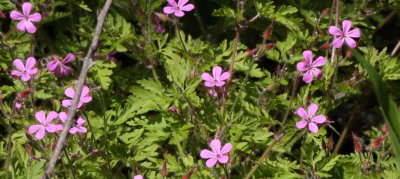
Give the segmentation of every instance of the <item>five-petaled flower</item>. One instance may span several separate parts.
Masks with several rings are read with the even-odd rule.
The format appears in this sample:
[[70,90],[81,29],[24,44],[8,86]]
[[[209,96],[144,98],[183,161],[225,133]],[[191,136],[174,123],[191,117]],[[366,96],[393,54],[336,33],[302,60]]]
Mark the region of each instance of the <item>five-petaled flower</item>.
[[187,4],[188,2],[188,0],[179,0],[177,4],[175,0],[167,0],[169,5],[163,8],[164,13],[169,14],[175,13],[174,14],[175,16],[180,17],[184,16],[184,11],[190,11],[194,9],[194,5],[192,4]]
[[308,50],[306,51],[304,51],[303,54],[304,60],[298,63],[297,64],[297,70],[304,73],[303,78],[302,78],[305,83],[311,83],[313,79],[313,76],[316,76],[317,79],[320,79],[322,76],[322,71],[317,68],[318,67],[324,66],[326,62],[324,57],[320,56],[313,62],[312,51]]
[[31,34],[36,32],[36,28],[33,24],[32,22],[39,22],[41,19],[41,15],[40,13],[36,13],[30,14],[32,9],[32,4],[30,3],[23,3],[22,8],[22,13],[18,12],[20,11],[13,10],[10,14],[11,19],[20,21],[17,25],[17,29],[22,32],[24,32],[26,31]]
[[296,110],[296,114],[302,118],[303,120],[300,121],[296,123],[296,127],[300,129],[304,128],[307,124],[308,125],[308,129],[313,133],[317,133],[318,132],[318,128],[317,124],[321,124],[325,122],[326,121],[326,117],[323,115],[319,115],[314,117],[315,114],[318,109],[318,105],[314,104],[310,104],[307,111],[303,108],[301,107]]
[[352,38],[359,38],[361,35],[361,33],[359,29],[357,28],[350,30],[351,25],[352,27],[352,22],[349,20],[344,20],[343,22],[342,20],[342,25],[343,31],[338,28],[339,27],[334,26],[330,26],[329,29],[329,33],[335,37],[333,44],[335,48],[341,48],[343,44],[344,40],[350,48],[355,48],[357,44],[356,45],[356,41]]
[[[90,91],[88,87],[87,86],[83,86],[83,87],[78,104],[77,108],[79,108],[85,103],[90,103],[88,102],[92,101],[92,97],[89,94]],[[68,99],[62,101],[62,106],[66,107],[70,107],[72,104],[72,100],[74,98],[75,94],[75,90],[72,88],[67,88],[64,92],[64,94],[68,97],[72,99]]]
[[215,86],[220,87],[224,85],[225,83],[224,79],[225,80],[226,80],[231,77],[229,72],[226,72],[222,73],[222,68],[218,66],[214,66],[212,72],[213,70],[213,76],[207,73],[202,73],[201,77],[204,81],[205,79],[205,86],[209,87],[213,87]]
[[[76,126],[70,128],[69,133],[74,134],[78,132],[81,133],[86,133],[87,131],[87,129],[83,126],[85,122],[86,121],[82,118],[80,117],[77,119]],[[65,125],[65,123],[67,119],[67,114],[65,112],[61,112],[60,114],[59,112],[59,118]],[[64,125],[60,125],[58,129],[59,130],[63,130]]]
[[40,140],[43,138],[44,138],[46,131],[50,133],[53,133],[57,131],[59,127],[59,126],[55,124],[51,124],[49,123],[53,121],[52,120],[58,117],[58,113],[53,111],[49,112],[47,116],[47,118],[44,111],[40,111],[35,114],[36,119],[41,123],[38,125],[33,125],[29,127],[29,134],[33,135],[36,131],[37,132],[35,136],[36,138],[36,139]]
[[67,66],[66,64],[70,63],[75,60],[75,55],[71,53],[68,53],[64,59],[60,59],[62,58],[57,56],[53,56],[49,57],[52,59],[51,61],[47,63],[47,69],[58,78],[60,77],[69,75],[72,71],[71,67]]
[[143,176],[141,175],[136,175],[135,174],[134,179],[143,179]]
[[210,146],[212,150],[212,151],[206,149],[202,150],[200,154],[201,158],[208,159],[206,162],[206,166],[210,168],[212,167],[218,162],[223,164],[228,162],[229,158],[228,154],[230,151],[232,147],[232,144],[228,143],[227,143],[221,148],[221,144],[220,140],[216,139],[215,139],[211,141]]
[[19,70],[13,70],[11,71],[11,75],[20,77],[22,81],[26,81],[30,80],[31,76],[32,75],[36,74],[38,70],[35,66],[36,64],[36,59],[33,57],[28,57],[26,63],[25,67],[23,63],[20,59],[17,59],[13,61],[14,66]]

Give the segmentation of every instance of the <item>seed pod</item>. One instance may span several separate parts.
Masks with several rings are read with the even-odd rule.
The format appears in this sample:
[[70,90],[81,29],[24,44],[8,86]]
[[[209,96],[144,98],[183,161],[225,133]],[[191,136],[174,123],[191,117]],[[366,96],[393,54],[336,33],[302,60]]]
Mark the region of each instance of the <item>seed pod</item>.
[[167,165],[166,164],[167,160],[165,158],[164,160],[161,174],[163,176],[161,177],[166,177],[167,171]]
[[377,149],[375,148],[379,147],[380,143],[384,140],[384,136],[380,136],[379,138],[375,140],[372,144],[372,150]]
[[352,136],[355,147],[355,151],[358,153],[361,152],[361,145],[359,139],[354,132],[352,132]]

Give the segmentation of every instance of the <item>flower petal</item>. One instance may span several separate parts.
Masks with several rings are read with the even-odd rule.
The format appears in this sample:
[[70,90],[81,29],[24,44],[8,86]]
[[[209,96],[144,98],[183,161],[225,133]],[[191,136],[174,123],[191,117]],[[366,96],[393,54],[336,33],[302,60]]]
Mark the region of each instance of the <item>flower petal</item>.
[[204,73],[201,74],[201,78],[206,81],[214,81],[214,78],[209,74],[204,72]]
[[92,97],[91,96],[87,96],[82,98],[81,97],[80,102],[84,103],[88,103],[92,101]]
[[221,155],[226,154],[230,152],[232,148],[232,144],[230,143],[226,143],[222,148],[220,152]]
[[326,61],[324,57],[320,56],[312,63],[312,67],[317,67],[324,66],[326,63]]
[[64,92],[65,95],[70,98],[73,98],[75,94],[75,90],[72,88],[67,88]]
[[349,37],[357,38],[361,37],[361,34],[360,29],[356,28],[352,30],[347,33],[346,36]]
[[133,179],[143,179],[143,176],[141,175],[136,175],[136,177],[135,175]]
[[343,44],[344,40],[344,38],[340,37],[337,38],[333,40],[333,44],[335,48],[341,48]]
[[220,66],[217,66],[213,67],[212,71],[214,79],[219,80],[222,72],[222,68]]
[[12,76],[18,76],[18,77],[23,75],[23,73],[19,71],[15,70],[12,70],[11,73]]
[[176,10],[175,12],[175,16],[180,17],[184,16],[184,12],[181,10]]
[[31,21],[27,20],[26,22],[25,20],[25,25],[27,32],[32,34],[36,32],[36,28]]
[[201,158],[206,159],[210,158],[214,158],[218,155],[214,153],[209,150],[205,149],[201,151],[200,156]]
[[307,71],[308,70],[308,66],[306,62],[302,61],[300,62],[298,62],[296,66],[298,71],[301,72]]
[[30,13],[32,8],[32,4],[27,2],[28,3],[23,3],[22,8],[23,13],[26,17],[29,16]]
[[310,104],[308,108],[308,113],[307,111],[308,118],[312,118],[315,114],[318,109],[318,105],[314,104]]
[[297,109],[295,113],[299,116],[304,119],[307,119],[308,118],[307,113],[304,108],[301,107]]
[[298,122],[297,121],[296,126],[297,128],[302,129],[303,128],[308,124],[307,121],[303,120]]
[[186,5],[181,7],[180,9],[184,11],[190,11],[194,9],[194,5],[192,4],[188,4]]
[[72,105],[72,100],[63,100],[62,103],[63,108],[64,107],[68,107]]
[[320,124],[325,122],[326,120],[326,116],[323,115],[319,115],[311,119],[312,122],[319,123]]
[[43,125],[33,125],[29,127],[28,132],[28,133],[32,135],[34,133],[40,129],[43,128]]
[[26,30],[26,25],[25,20],[21,20],[17,25],[17,29],[21,32],[25,32]]
[[313,76],[311,70],[310,70],[306,71],[306,72],[303,76],[303,78],[302,78],[305,83],[311,83],[313,79]]
[[346,37],[345,40],[347,44],[350,48],[355,48],[357,44],[356,43],[352,38],[348,37]]
[[312,122],[308,124],[309,130],[310,131],[313,133],[317,133],[318,131],[318,126],[314,123]]
[[304,51],[303,50],[303,55],[304,59],[307,64],[312,64],[313,59],[312,55],[312,51],[308,50]]
[[167,6],[163,8],[163,12],[167,14],[171,14],[175,12],[175,8],[174,8],[170,6]]
[[28,57],[26,63],[26,70],[28,71],[33,68],[36,64],[36,59],[33,57]]
[[314,76],[316,76],[317,79],[320,79],[322,76],[322,71],[316,68],[314,68],[310,70]]
[[178,3],[178,7],[181,7],[185,5],[188,1],[189,0],[179,0]]
[[225,81],[219,81],[214,85],[220,87],[224,85],[225,83]]
[[220,154],[221,147],[221,143],[220,140],[216,139],[215,139],[211,141],[210,146],[214,153],[219,154]]
[[21,79],[22,81],[26,81],[25,82],[30,80],[31,76],[26,74],[22,74]]
[[349,20],[346,20],[342,21],[342,23],[343,33],[346,34],[349,32],[351,25],[352,27],[352,22]]
[[37,120],[38,121],[42,124],[46,124],[46,118],[45,113],[42,109],[41,111],[38,111],[35,115],[35,117]]
[[229,158],[229,156],[227,155],[223,155],[219,157],[218,158],[219,163],[223,163],[223,164],[228,162]]
[[216,158],[211,158],[206,161],[206,165],[208,168],[212,168],[216,163],[217,162],[217,158],[215,157]]
[[78,132],[78,128],[74,127],[72,127],[71,129],[70,127],[69,133],[74,134]]
[[167,0],[168,4],[172,6],[173,7],[178,7],[178,6],[175,0]]
[[78,128],[78,132],[82,133],[86,133],[87,132],[87,128],[81,126],[79,127]]
[[40,128],[36,134],[35,137],[36,139],[41,140],[43,137],[44,139],[45,133],[45,128],[43,127],[44,128]]
[[64,123],[66,122],[67,118],[67,113],[65,112],[60,112],[58,116],[60,120]]
[[330,34],[335,36],[339,36],[343,35],[343,33],[338,27],[334,26],[330,26],[328,31],[329,31]]
[[47,69],[52,73],[53,73],[57,70],[56,69],[59,65],[59,64],[57,60],[54,60],[47,63]]
[[41,17],[42,18],[40,13],[34,13],[28,16],[28,20],[33,22],[37,22],[41,21]]
[[59,125],[53,124],[48,124],[46,127],[46,131],[50,133],[54,133],[60,129]]
[[70,63],[71,62],[75,60],[75,55],[71,53],[68,53],[61,62],[64,64]]
[[13,64],[19,71],[24,72],[25,71],[25,67],[23,63],[20,59],[17,59],[13,61]]
[[48,124],[54,119],[58,117],[60,115],[58,113],[54,111],[50,111],[47,116],[46,120],[46,124]]
[[88,95],[90,91],[90,90],[87,86],[83,86],[80,98],[82,98],[88,96]]
[[229,72],[225,72],[220,76],[219,80],[228,80],[226,79],[230,78],[230,73]]
[[24,17],[23,14],[22,14],[19,12],[15,10],[13,10],[12,12],[11,10],[10,17],[12,20],[23,20]]
[[206,87],[212,87],[216,85],[213,80],[212,82],[206,81],[205,84]]

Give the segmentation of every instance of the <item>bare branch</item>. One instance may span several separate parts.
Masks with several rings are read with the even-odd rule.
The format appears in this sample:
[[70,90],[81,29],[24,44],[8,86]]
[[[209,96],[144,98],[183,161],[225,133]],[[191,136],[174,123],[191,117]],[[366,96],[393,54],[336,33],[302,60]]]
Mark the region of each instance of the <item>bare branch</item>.
[[52,156],[51,157],[47,168],[43,177],[44,178],[51,178],[55,168],[58,159],[59,159],[62,150],[67,141],[68,133],[70,128],[77,109],[77,106],[87,74],[88,70],[93,64],[92,56],[98,43],[100,34],[103,26],[106,15],[111,4],[113,0],[107,0],[100,12],[97,19],[97,23],[93,39],[89,48],[82,67],[76,88],[75,92],[76,92],[72,102],[72,104],[68,112],[68,117],[66,121],[62,132],[57,142],[57,144]]

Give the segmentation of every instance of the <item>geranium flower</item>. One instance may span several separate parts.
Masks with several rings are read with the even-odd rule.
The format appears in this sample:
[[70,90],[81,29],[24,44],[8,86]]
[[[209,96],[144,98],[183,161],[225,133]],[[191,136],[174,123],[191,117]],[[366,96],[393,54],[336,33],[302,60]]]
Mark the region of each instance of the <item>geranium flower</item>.
[[10,18],[13,20],[17,20],[21,21],[17,24],[17,29],[22,32],[24,32],[26,31],[31,34],[36,32],[36,28],[33,24],[32,22],[39,22],[41,19],[41,15],[40,13],[36,13],[30,14],[32,9],[32,4],[27,2],[28,3],[23,3],[22,7],[22,11],[23,13],[18,12],[20,11],[13,10],[10,14]]
[[184,16],[184,11],[190,11],[194,9],[194,5],[192,4],[187,4],[188,2],[188,0],[179,0],[177,4],[175,0],[167,0],[167,1],[169,5],[163,8],[164,13],[169,14],[175,13],[174,14],[175,16],[180,17]]
[[141,175],[138,175],[134,176],[134,179],[143,179],[143,176]]
[[59,127],[55,124],[50,124],[50,122],[54,119],[58,117],[58,113],[53,111],[49,112],[47,116],[47,118],[44,111],[40,111],[35,114],[35,119],[41,123],[38,125],[33,125],[29,127],[29,134],[33,135],[36,131],[37,132],[35,136],[36,139],[40,140],[43,138],[44,138],[46,131],[50,133],[52,133],[56,132]]
[[307,124],[308,125],[308,129],[313,133],[317,133],[318,132],[318,128],[317,124],[321,124],[325,122],[326,121],[326,117],[324,115],[320,115],[313,117],[318,109],[318,105],[314,104],[310,104],[308,108],[308,109],[307,113],[304,108],[301,107],[296,110],[296,114],[302,118],[303,120],[296,123],[296,127],[300,129],[304,128]]
[[47,65],[47,69],[58,78],[60,77],[69,75],[72,71],[71,67],[67,66],[66,64],[70,63],[75,60],[75,55],[71,53],[68,53],[65,58],[61,60],[61,58],[57,56],[51,56],[52,61],[48,62]]
[[[92,101],[92,97],[89,94],[90,91],[88,87],[86,86],[84,86],[82,90],[78,104],[78,106],[76,107],[80,108],[84,103],[88,103],[88,102]],[[72,99],[67,99],[62,101],[62,106],[66,107],[70,107],[72,104],[72,100],[75,94],[75,90],[72,88],[67,88],[64,92],[67,97],[71,98]]]
[[[69,131],[69,133],[74,134],[78,132],[81,133],[86,133],[87,131],[87,129],[83,126],[85,122],[85,120],[83,118],[79,117],[77,121],[77,123],[75,127],[71,127]],[[61,121],[65,124],[65,123],[67,119],[67,114],[65,112],[61,112],[58,117],[59,117]],[[59,130],[63,130],[64,125],[60,125],[58,129]]]
[[317,79],[320,79],[322,76],[322,71],[317,68],[318,67],[324,66],[326,62],[324,57],[320,56],[313,62],[312,51],[308,50],[306,51],[304,51],[303,54],[304,60],[301,62],[297,63],[297,70],[304,73],[303,78],[302,78],[305,83],[311,83],[313,79],[313,76],[316,76]]
[[225,83],[224,79],[225,80],[226,80],[231,77],[229,72],[226,72],[222,73],[222,68],[218,66],[214,66],[212,72],[213,70],[213,76],[207,73],[202,73],[201,77],[204,81],[205,79],[205,86],[209,87],[213,87],[215,86],[220,87],[224,85]]
[[329,29],[329,33],[335,37],[333,44],[335,47],[336,48],[341,48],[343,44],[344,40],[350,48],[355,48],[357,44],[353,38],[359,38],[361,35],[361,33],[359,29],[357,28],[350,30],[351,25],[352,27],[352,22],[349,20],[344,20],[343,22],[342,20],[342,25],[343,31],[338,28],[339,27],[334,26],[330,26]]
[[210,146],[212,150],[212,151],[206,149],[202,150],[200,154],[201,158],[205,159],[209,159],[206,162],[206,166],[209,168],[213,167],[217,162],[218,160],[218,162],[223,164],[228,162],[229,158],[228,154],[230,151],[232,147],[232,144],[228,143],[223,146],[221,150],[221,144],[220,140],[216,139],[215,139],[211,141]]
[[32,75],[36,74],[38,70],[35,66],[36,64],[36,59],[33,57],[28,57],[26,63],[25,67],[23,63],[20,59],[17,59],[13,61],[14,66],[19,70],[13,70],[11,71],[11,75],[20,77],[22,81],[26,81],[30,80],[31,76]]

